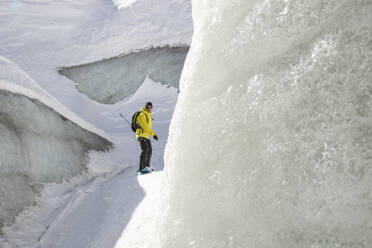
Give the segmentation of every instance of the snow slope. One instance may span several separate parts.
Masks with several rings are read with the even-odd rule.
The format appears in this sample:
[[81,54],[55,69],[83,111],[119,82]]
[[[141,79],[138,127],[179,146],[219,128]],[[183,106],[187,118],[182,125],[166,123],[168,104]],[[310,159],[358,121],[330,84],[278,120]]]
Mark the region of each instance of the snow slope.
[[[111,106],[102,105],[77,92],[73,82],[57,73],[57,68],[89,63],[150,47],[189,45],[193,28],[190,14],[191,8],[190,2],[185,0],[170,1],[162,0],[114,1],[95,0],[83,1],[38,1],[0,1],[0,22],[8,24],[0,26],[1,45],[0,50],[1,62],[7,69],[5,73],[0,72],[4,79],[0,86],[5,90],[25,94],[27,99],[36,99],[42,103],[83,127],[107,137],[116,144],[112,152],[103,154],[90,153],[86,172],[60,184],[42,182],[45,189],[35,203],[18,216],[14,224],[3,229],[4,233],[0,240],[0,246],[9,247],[70,247],[78,241],[80,248],[86,244],[98,247],[109,247],[118,240],[125,242],[137,242],[119,238],[126,224],[130,230],[143,225],[141,217],[136,211],[130,222],[128,217],[143,198],[146,206],[156,198],[157,188],[144,182],[149,198],[145,195],[132,176],[137,166],[139,148],[123,119],[118,116],[120,112],[129,118],[134,111],[140,109],[146,101],[151,100],[154,104],[154,127],[161,141],[157,147],[154,143],[154,165],[161,170],[163,166],[162,155],[166,141],[170,119],[172,115],[177,96],[177,89],[162,86],[147,77],[132,97]],[[97,210],[84,202],[99,203],[108,192],[119,193],[117,208],[113,205],[96,204]],[[92,219],[89,213],[96,214],[98,210],[103,217],[93,223],[102,223],[102,228],[89,224]],[[105,222],[105,216],[112,220],[122,218],[122,222],[115,227],[110,227],[109,222]],[[48,124],[39,114],[31,118],[39,117],[41,128]],[[161,177],[154,173],[154,184],[159,184]],[[92,240],[92,235],[104,236],[109,238]],[[32,148],[44,150],[47,143]],[[115,209],[106,215],[101,211]],[[78,215],[79,211],[85,211],[86,215]],[[66,152],[65,157],[69,157],[71,152]],[[91,198],[84,198],[90,192]],[[148,231],[154,226],[147,225]],[[130,198],[125,202],[124,195]],[[61,158],[59,152],[55,159]],[[37,120],[32,125],[38,124]]]
[[[64,247],[141,247],[152,240],[150,234],[154,232],[155,223],[157,219],[157,202],[161,195],[162,173],[164,162],[162,156],[167,139],[168,128],[178,94],[178,89],[152,82],[148,77],[135,95],[129,99],[124,110],[125,117],[137,110],[150,95],[154,102],[153,127],[159,137],[159,142],[153,142],[153,150],[152,165],[159,171],[148,175],[137,177],[138,161],[140,150],[139,145],[125,120],[121,120],[121,125],[125,126],[127,131],[111,139],[115,145],[113,151],[104,153],[91,152],[86,173],[61,184],[46,184],[43,192],[37,200],[35,205],[17,217],[15,224],[4,228],[4,234],[0,241],[0,247],[10,248],[17,247],[43,248]],[[143,241],[145,235],[149,238]]]

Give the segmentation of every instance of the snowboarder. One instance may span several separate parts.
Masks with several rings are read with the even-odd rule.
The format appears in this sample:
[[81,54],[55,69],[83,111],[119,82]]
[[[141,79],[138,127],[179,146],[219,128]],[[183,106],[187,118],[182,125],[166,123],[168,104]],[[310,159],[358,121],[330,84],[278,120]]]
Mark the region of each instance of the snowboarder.
[[150,161],[152,153],[152,147],[151,142],[149,138],[150,134],[156,140],[158,140],[158,137],[152,129],[152,121],[151,114],[153,106],[151,102],[147,102],[141,111],[136,120],[136,121],[140,128],[136,128],[136,137],[140,144],[142,152],[141,151],[140,159],[139,172],[140,174],[151,172],[152,170],[150,166]]

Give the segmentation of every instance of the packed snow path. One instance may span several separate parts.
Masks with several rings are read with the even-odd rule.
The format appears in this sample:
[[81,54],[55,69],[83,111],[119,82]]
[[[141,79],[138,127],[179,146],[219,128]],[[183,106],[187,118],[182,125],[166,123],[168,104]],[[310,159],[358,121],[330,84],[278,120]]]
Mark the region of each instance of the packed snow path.
[[46,233],[41,237],[40,243],[42,247],[121,247],[146,247],[146,244],[151,238],[152,229],[155,222],[157,201],[160,193],[159,189],[162,172],[157,172],[137,177],[135,173],[136,168],[130,167],[108,180],[102,182],[103,179],[98,179],[86,185],[76,188],[72,194],[70,202],[48,229]]

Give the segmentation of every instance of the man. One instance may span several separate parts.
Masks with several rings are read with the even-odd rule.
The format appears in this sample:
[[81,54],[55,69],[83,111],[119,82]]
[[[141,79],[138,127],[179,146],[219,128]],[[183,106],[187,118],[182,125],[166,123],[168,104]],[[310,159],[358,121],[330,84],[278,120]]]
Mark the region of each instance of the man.
[[151,157],[152,153],[152,149],[151,142],[149,138],[150,134],[156,140],[158,140],[158,137],[152,129],[152,123],[151,114],[153,106],[151,102],[147,102],[144,107],[141,111],[137,118],[137,124],[141,127],[136,130],[136,137],[140,144],[142,151],[140,157],[140,162],[139,171],[141,174],[146,173],[151,171],[150,162]]

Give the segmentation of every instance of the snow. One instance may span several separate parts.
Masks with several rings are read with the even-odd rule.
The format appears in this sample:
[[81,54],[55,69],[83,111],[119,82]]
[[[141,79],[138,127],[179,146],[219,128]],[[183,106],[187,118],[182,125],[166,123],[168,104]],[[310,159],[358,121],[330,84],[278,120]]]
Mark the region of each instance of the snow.
[[143,50],[136,51],[123,55],[88,64],[59,69],[58,72],[63,75],[74,81],[78,90],[99,103],[113,104],[134,94],[147,76],[155,81],[178,88],[180,76],[183,68],[184,61],[188,51],[188,47],[174,47],[167,46],[163,47],[155,47]]
[[370,247],[372,242],[371,185],[372,165],[372,89],[372,55],[372,6],[371,1],[314,0],[310,1],[223,1],[196,1],[192,2],[195,31],[180,82],[180,94],[171,124],[165,154],[164,197],[161,201],[162,217],[152,247],[170,248],[179,247],[294,247]]
[[[254,1],[193,1],[193,16],[195,31],[191,44],[192,23],[190,15],[191,2],[184,0],[169,0],[53,1],[17,1],[0,3],[0,21],[9,24],[0,26],[2,66],[7,68],[7,73],[1,73],[1,87],[39,99],[49,105],[57,104],[55,111],[64,111],[57,101],[99,130],[109,134],[116,147],[109,153],[90,152],[86,172],[61,183],[45,183],[43,192],[32,206],[18,215],[14,224],[3,229],[0,245],[7,248],[14,247],[162,247],[286,247],[369,247],[372,242],[371,229],[371,123],[371,40],[372,6],[370,0]],[[109,106],[97,103],[77,91],[73,82],[57,73],[57,68],[93,63],[150,47],[191,45],[181,78],[179,97],[177,88],[169,87],[148,76],[133,95],[120,95],[121,101]],[[119,117],[119,112],[129,117],[149,99],[154,103],[153,126],[161,141],[155,142],[152,163],[158,172],[137,177],[135,173],[138,165],[139,146],[125,121]],[[22,177],[5,178],[2,182],[26,182]],[[20,187],[18,191],[25,195],[30,189]],[[38,88],[32,81],[47,91]]]
[[22,211],[24,207],[32,203],[44,182],[60,182],[78,174],[83,171],[86,161],[85,152],[91,149],[106,150],[112,144],[107,140],[108,134],[83,120],[69,110],[44,90],[25,72],[15,64],[0,56],[0,113],[1,117],[0,124],[1,147],[0,152],[0,184],[1,188],[0,219],[1,225],[12,222],[15,215]]
[[166,0],[143,0],[134,2],[130,7],[118,9],[116,5],[110,1],[95,0],[74,2],[52,0],[54,1],[20,1],[15,8],[12,3],[0,2],[0,23],[9,23],[9,25],[0,25],[0,36],[2,40],[0,48],[0,55],[15,63],[36,82],[56,99],[83,119],[108,133],[115,132],[123,132],[112,125],[114,120],[105,117],[100,113],[110,112],[112,107],[94,103],[87,97],[77,91],[72,81],[58,74],[56,68],[65,67],[90,63],[113,57],[133,51],[153,47],[186,45],[190,44],[193,28],[191,16],[191,4],[189,0],[170,1]]
[[138,178],[139,185],[144,189],[146,196],[138,205],[132,215],[125,229],[120,237],[117,241],[114,247],[116,248],[125,247],[140,248],[145,247],[149,247],[151,243],[155,238],[155,229],[157,221],[158,212],[162,210],[159,209],[159,201],[161,193],[162,172],[153,172],[153,173],[144,175]]
[[[11,223],[15,215],[19,213],[24,207],[32,203],[43,183],[52,182],[60,182],[82,172],[86,161],[85,153],[92,149],[102,151],[108,150],[112,144],[107,140],[78,126],[39,101],[17,93],[17,88],[13,88],[13,91],[8,91],[1,88],[2,84],[9,85],[0,80],[0,114],[1,118],[0,123],[1,148],[0,153],[1,160],[0,165],[0,195],[1,199],[0,210],[0,224]],[[22,88],[24,92],[28,92]]]
[[[88,162],[84,167],[81,160],[75,171],[67,177],[53,178],[53,172],[59,174],[58,170],[53,170],[54,161],[39,161],[45,157],[38,154],[34,163],[37,166],[44,162],[46,175],[34,170],[33,176],[48,179],[36,182],[44,189],[34,198],[39,186],[31,189],[24,177],[1,175],[0,185],[15,183],[17,189],[11,190],[3,186],[5,193],[18,199],[5,207],[19,212],[22,206],[29,205],[24,211],[16,217],[12,225],[4,227],[0,239],[0,247],[75,247],[84,247],[89,244],[93,247],[110,247],[128,242],[134,244],[141,241],[139,236],[132,236],[133,240],[127,240],[125,226],[132,233],[139,228],[143,228],[143,233],[151,232],[154,227],[151,223],[157,219],[148,212],[143,216],[140,209],[147,209],[148,205],[155,211],[156,207],[154,203],[159,197],[163,165],[163,155],[168,133],[168,128],[178,94],[178,89],[154,81],[158,80],[143,75],[145,79],[133,95],[127,95],[125,99],[109,106],[98,103],[76,91],[74,83],[57,72],[57,68],[66,67],[96,62],[146,48],[170,46],[175,47],[190,45],[193,28],[191,17],[191,2],[186,0],[169,1],[165,0],[112,1],[93,0],[76,2],[51,0],[53,1],[16,1],[0,3],[0,21],[8,24],[0,26],[1,45],[0,50],[0,88],[19,99],[36,103],[42,113],[46,109],[54,114],[39,113],[34,109],[30,109],[30,105],[22,106],[17,103],[21,114],[28,117],[31,125],[47,131],[67,119],[81,127],[108,139],[116,146],[108,153],[90,152]],[[139,179],[135,175],[137,168],[140,149],[125,121],[118,114],[122,113],[128,118],[149,100],[154,103],[153,126],[159,138],[159,142],[153,143],[152,165],[160,171]],[[55,136],[48,132],[43,136],[42,130],[38,130],[37,134],[41,133],[41,139],[29,138],[29,147],[39,152],[50,149],[56,156],[44,156],[50,159],[75,159],[73,154],[81,151],[75,146],[65,147],[65,137]],[[44,141],[49,137],[53,139],[61,139],[61,143]],[[68,128],[64,131],[73,133],[72,139],[81,137]],[[1,196],[0,207],[4,205],[3,193]],[[10,113],[12,117],[17,110],[12,109]],[[11,152],[13,158],[18,158],[17,154]],[[5,97],[1,106],[7,105]],[[24,125],[25,120],[20,120],[19,124]],[[0,142],[4,147],[8,147],[6,143]],[[59,116],[55,120],[50,116]],[[7,136],[3,131],[1,137]]]
[[129,7],[138,0],[113,0],[114,4],[118,7],[118,9]]
[[36,201],[36,205],[30,208],[17,217],[15,223],[11,226],[4,228],[4,236],[0,241],[1,247],[79,247],[83,246],[94,247],[113,247],[117,243],[118,245],[129,244],[134,247],[141,247],[143,234],[153,232],[154,224],[157,220],[156,209],[157,202],[161,193],[162,171],[164,164],[162,156],[167,139],[168,128],[178,94],[178,89],[158,83],[154,83],[151,79],[147,78],[135,94],[126,101],[125,108],[113,104],[112,116],[118,111],[114,107],[120,107],[124,115],[128,117],[135,111],[141,108],[149,98],[154,104],[153,119],[153,128],[159,137],[159,142],[153,141],[153,149],[152,166],[158,171],[151,174],[137,177],[136,172],[139,162],[140,148],[128,124],[117,115],[118,123],[126,131],[111,137],[111,141],[116,145],[112,151],[104,153],[90,152],[87,172],[81,175],[61,184],[44,184],[43,194]]
[[[36,208],[32,216],[28,216],[24,213],[23,218],[32,218],[22,222],[22,226],[15,227],[11,232],[7,231],[7,238],[12,241],[3,247],[134,247],[144,247],[151,242],[156,220],[157,202],[159,198],[162,173],[157,172],[144,176],[137,177],[134,171],[129,168],[122,171],[115,175],[95,178],[73,186],[69,185],[53,185],[46,189],[39,204],[46,210],[41,213]],[[54,220],[49,227],[44,225],[49,222],[48,218]]]
[[[162,247],[286,247],[369,247],[372,242],[371,229],[371,121],[371,40],[372,6],[369,0],[255,1],[193,1],[193,16],[195,32],[191,42],[192,24],[190,16],[190,2],[185,0],[89,1],[52,1],[17,1],[0,3],[0,21],[10,24],[0,26],[2,66],[8,68],[2,79],[1,87],[30,96],[37,90],[35,97],[50,105],[56,104],[54,98],[83,119],[109,134],[116,147],[109,153],[90,152],[87,172],[62,183],[48,183],[34,205],[16,217],[14,224],[3,229],[0,246],[7,247]],[[179,97],[177,88],[165,86],[148,76],[136,92],[113,105],[102,105],[77,92],[73,82],[57,73],[57,68],[93,63],[148,47],[178,46],[192,43],[181,78]],[[135,173],[138,165],[139,146],[125,121],[119,117],[119,112],[129,117],[149,99],[154,103],[153,126],[160,140],[155,142],[152,162],[158,172],[137,177]],[[13,181],[24,183],[24,178],[14,176]],[[23,196],[29,189],[19,187]],[[46,92],[40,89],[31,81],[40,85]],[[7,176],[2,182],[10,181]],[[60,106],[54,110],[63,111]],[[15,76],[10,71],[18,71]]]
[[80,126],[85,129],[100,135],[101,136],[106,138],[111,137],[107,133],[99,129],[81,118],[61,104],[51,95],[42,88],[24,71],[18,66],[14,63],[10,61],[5,58],[0,56],[0,89],[6,90],[15,94],[18,94],[26,96],[31,99],[34,99],[39,101],[47,106]]

